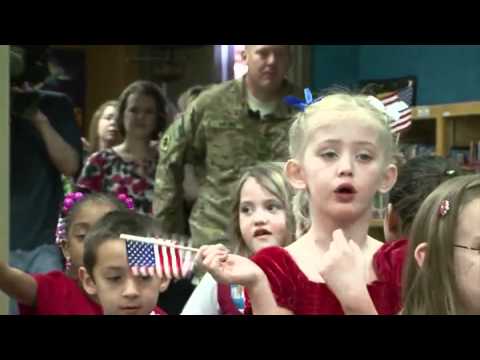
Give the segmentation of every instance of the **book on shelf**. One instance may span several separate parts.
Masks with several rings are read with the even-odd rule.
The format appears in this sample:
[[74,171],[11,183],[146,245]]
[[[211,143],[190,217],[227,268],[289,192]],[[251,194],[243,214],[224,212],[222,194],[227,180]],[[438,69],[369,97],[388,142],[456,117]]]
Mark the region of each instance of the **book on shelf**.
[[469,157],[467,162],[468,164],[472,164],[476,163],[480,161],[480,140],[478,141],[472,141],[470,142],[469,153]]
[[465,146],[461,147],[457,146],[450,148],[449,152],[447,157],[456,161],[465,171],[479,173],[480,171],[480,141],[471,141],[469,146]]
[[464,165],[468,163],[471,155],[470,152],[470,147],[461,147],[457,146],[455,147],[451,147],[446,157],[455,161],[460,165]]
[[383,194],[379,192],[377,192],[374,197],[372,213],[372,219],[382,219],[385,217],[389,200],[389,194]]
[[414,158],[418,156],[434,155],[435,153],[435,146],[426,144],[400,144],[399,147],[400,152],[403,154],[406,160]]

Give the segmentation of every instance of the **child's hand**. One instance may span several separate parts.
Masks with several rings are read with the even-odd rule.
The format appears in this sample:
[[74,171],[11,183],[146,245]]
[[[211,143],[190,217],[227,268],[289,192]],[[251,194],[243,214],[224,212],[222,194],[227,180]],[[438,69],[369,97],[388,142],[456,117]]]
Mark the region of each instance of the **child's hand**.
[[248,287],[255,283],[263,274],[263,272],[254,262],[247,258],[242,256],[229,253],[228,249],[221,245],[215,245],[211,246],[202,246],[196,258],[196,263],[198,264],[211,274],[219,283],[236,284]]
[[365,295],[367,281],[366,270],[363,255],[359,247],[354,241],[346,239],[342,230],[338,229],[333,232],[333,239],[328,250],[323,257],[321,265],[319,270],[320,274],[330,289],[337,297],[342,304],[345,302],[355,302],[358,294]]

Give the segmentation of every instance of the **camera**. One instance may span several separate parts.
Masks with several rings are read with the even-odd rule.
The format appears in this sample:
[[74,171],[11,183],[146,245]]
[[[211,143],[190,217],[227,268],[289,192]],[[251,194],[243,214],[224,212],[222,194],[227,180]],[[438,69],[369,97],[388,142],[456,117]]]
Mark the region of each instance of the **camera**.
[[26,117],[37,109],[38,103],[40,96],[39,92],[33,89],[26,90],[22,87],[25,82],[35,85],[43,81],[48,75],[48,68],[46,64],[46,55],[48,46],[42,45],[12,45],[10,48],[10,76],[11,114],[20,117]]

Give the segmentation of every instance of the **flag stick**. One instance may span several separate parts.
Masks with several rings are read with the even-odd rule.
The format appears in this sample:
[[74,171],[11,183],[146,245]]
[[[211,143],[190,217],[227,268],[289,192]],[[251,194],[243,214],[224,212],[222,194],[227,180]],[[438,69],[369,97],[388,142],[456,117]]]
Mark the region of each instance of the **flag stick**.
[[120,237],[121,239],[142,242],[147,243],[164,247],[171,248],[188,251],[195,253],[199,252],[199,249],[191,247],[184,246],[172,244],[169,244],[165,242],[160,239],[158,239],[150,237],[144,237],[125,234],[121,234]]

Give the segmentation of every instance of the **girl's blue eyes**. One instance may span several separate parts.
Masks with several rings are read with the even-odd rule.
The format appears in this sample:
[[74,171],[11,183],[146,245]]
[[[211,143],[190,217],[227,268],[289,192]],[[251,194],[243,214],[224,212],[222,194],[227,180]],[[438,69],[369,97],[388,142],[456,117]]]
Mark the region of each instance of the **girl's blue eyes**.
[[[321,157],[328,160],[334,159],[338,157],[338,155],[336,152],[332,151],[328,151],[324,152],[320,152],[319,155]],[[367,153],[361,153],[356,155],[356,158],[361,161],[369,161],[373,159],[373,156]]]
[[253,209],[250,207],[240,207],[240,213],[244,214],[248,214],[252,212]]
[[267,210],[272,211],[282,210],[281,209],[283,208],[278,204],[271,204],[266,206]]
[[338,156],[337,155],[336,153],[332,151],[327,151],[329,152],[324,152],[319,155],[322,157],[328,159],[332,159]]
[[367,154],[360,154],[356,156],[362,161],[368,161],[373,159],[373,157],[371,155]]
[[[271,212],[275,212],[283,209],[283,205],[279,204],[273,202],[265,205],[265,209]],[[240,208],[239,210],[241,214],[248,215],[252,214],[254,211],[254,207],[252,206],[240,206]]]

